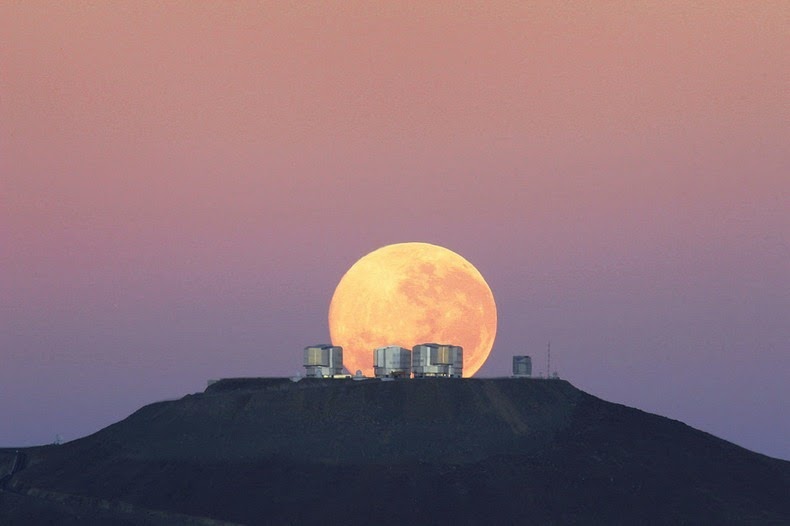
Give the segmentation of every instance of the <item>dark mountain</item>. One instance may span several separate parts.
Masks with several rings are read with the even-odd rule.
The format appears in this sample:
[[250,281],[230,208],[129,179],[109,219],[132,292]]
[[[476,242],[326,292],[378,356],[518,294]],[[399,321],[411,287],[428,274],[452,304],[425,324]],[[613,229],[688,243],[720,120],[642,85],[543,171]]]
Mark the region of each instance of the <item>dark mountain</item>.
[[600,400],[560,380],[494,379],[375,381],[330,380],[238,379],[216,382],[203,393],[146,406],[124,420],[90,436],[63,445],[0,451],[0,524],[385,524],[790,524],[790,463],[757,454],[672,420]]

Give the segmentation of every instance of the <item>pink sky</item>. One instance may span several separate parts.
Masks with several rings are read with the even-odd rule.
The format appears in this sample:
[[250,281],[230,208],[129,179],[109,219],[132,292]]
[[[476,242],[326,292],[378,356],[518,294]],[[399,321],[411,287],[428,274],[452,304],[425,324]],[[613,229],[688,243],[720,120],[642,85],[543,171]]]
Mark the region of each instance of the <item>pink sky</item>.
[[448,247],[476,265],[493,289],[499,310],[498,341],[480,376],[508,375],[511,354],[532,353],[540,366],[549,338],[560,375],[595,395],[677,419],[757,451],[790,459],[790,423],[784,406],[790,397],[790,111],[790,8],[786,2],[612,2],[557,6],[558,2],[426,3],[190,3],[5,3],[0,8],[0,313],[0,446],[50,442],[58,432],[71,440],[120,419],[145,403],[202,390],[208,377],[293,374],[299,370],[302,346],[328,340],[326,314],[335,285],[354,260],[384,244],[419,240]]

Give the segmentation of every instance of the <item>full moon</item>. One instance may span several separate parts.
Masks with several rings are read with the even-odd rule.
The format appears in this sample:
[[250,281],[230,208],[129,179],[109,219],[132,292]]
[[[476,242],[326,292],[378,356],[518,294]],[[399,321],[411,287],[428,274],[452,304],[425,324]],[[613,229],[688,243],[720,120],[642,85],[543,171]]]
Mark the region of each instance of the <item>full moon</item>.
[[410,349],[415,345],[431,342],[463,346],[463,377],[472,376],[479,370],[491,352],[497,329],[497,314],[493,294],[480,272],[468,261],[451,250],[427,243],[410,242],[390,245],[377,249],[358,260],[341,279],[330,302],[328,320],[332,344],[343,346],[343,362],[349,371],[361,370],[368,376],[373,376],[373,349],[388,345],[396,345]]

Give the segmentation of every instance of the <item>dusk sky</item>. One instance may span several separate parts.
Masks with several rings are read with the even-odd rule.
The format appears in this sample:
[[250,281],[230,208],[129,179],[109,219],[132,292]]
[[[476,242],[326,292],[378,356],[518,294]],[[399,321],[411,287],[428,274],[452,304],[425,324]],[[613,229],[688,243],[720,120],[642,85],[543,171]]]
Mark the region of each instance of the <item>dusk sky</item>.
[[0,447],[76,439],[121,419],[147,403],[204,390],[207,379],[236,376],[290,376],[300,372],[303,346],[330,340],[326,314],[338,280],[358,258],[383,245],[408,241],[432,242],[457,252],[477,267],[493,290],[500,322],[492,354],[477,376],[508,376],[513,354],[532,354],[536,369],[544,371],[546,343],[551,340],[553,369],[576,386],[601,398],[667,416],[759,452],[790,460],[790,8],[789,2],[546,2],[49,2],[0,3]]

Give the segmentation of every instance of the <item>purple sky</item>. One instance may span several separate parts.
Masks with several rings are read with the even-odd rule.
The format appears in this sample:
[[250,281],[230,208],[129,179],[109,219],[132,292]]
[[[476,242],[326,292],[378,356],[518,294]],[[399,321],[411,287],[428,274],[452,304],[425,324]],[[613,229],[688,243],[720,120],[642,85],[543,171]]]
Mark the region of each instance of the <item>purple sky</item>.
[[554,2],[503,2],[477,7],[456,2],[371,4],[344,2],[288,7],[250,3],[4,3],[0,13],[0,446],[48,443],[58,434],[73,440],[120,419],[144,404],[201,390],[210,377],[296,374],[304,345],[328,341],[328,304],[339,278],[361,256],[387,243],[422,241],[445,246],[471,261],[487,280],[497,300],[499,324],[494,350],[478,376],[509,375],[512,354],[531,353],[542,370],[548,339],[558,374],[594,395],[677,419],[761,453],[790,459],[790,191],[789,10],[787,3],[622,2],[560,7]]

